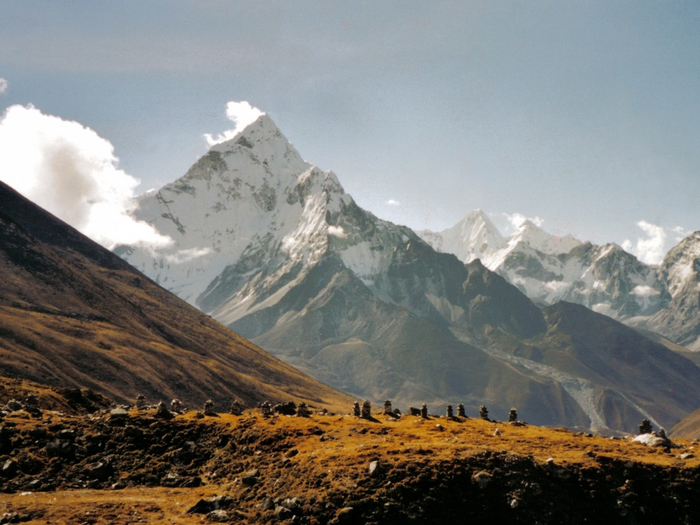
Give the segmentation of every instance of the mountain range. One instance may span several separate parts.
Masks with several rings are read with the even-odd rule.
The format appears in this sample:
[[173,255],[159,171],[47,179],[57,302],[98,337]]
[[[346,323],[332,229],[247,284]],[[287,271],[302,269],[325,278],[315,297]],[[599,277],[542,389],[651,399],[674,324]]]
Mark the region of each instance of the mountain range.
[[[596,311],[608,296],[616,300],[610,307],[628,317],[650,314],[655,301],[668,307],[674,301],[635,258],[612,245],[598,248],[570,237],[554,238],[527,222],[513,238],[504,240],[482,212],[444,234],[415,233],[411,229],[384,221],[358,206],[343,189],[336,175],[306,162],[266,114],[231,139],[214,146],[179,179],[141,197],[135,214],[175,240],[171,247],[157,252],[141,246],[120,246],[114,251],[149,277],[260,346],[320,380],[356,396],[379,402],[391,398],[398,406],[427,404],[442,410],[445,404],[462,403],[474,413],[483,403],[501,420],[512,406],[532,423],[590,428],[603,432],[633,431],[643,417],[667,428],[697,407],[700,399],[700,368],[671,349],[674,345],[660,337],[653,339]],[[561,275],[574,276],[582,270],[600,295],[590,309],[572,303],[587,295],[584,286],[576,285],[564,295]],[[539,282],[554,295],[528,298]],[[606,271],[610,276],[611,286],[595,284]]]
[[500,274],[539,304],[552,304],[562,300],[581,304],[630,325],[653,330],[692,351],[700,350],[700,328],[698,318],[698,289],[700,262],[700,231],[689,235],[668,253],[659,266],[645,264],[613,242],[599,247],[589,242],[581,242],[569,235],[562,237],[550,235],[530,221],[524,221],[513,235],[505,239],[484,212],[476,209],[453,227],[438,233],[427,231],[418,232],[421,237],[438,251],[455,254],[465,263],[479,257],[488,268]]
[[251,407],[266,400],[273,402],[303,401],[316,406],[347,407],[351,398],[322,384],[270,355],[156,284],[111,252],[100,246],[0,182],[0,319],[0,377],[29,380],[53,387],[87,388],[120,402],[132,403],[141,394],[151,403],[179,398],[187,407],[200,408],[208,398],[214,401],[216,409],[227,411],[234,399]]

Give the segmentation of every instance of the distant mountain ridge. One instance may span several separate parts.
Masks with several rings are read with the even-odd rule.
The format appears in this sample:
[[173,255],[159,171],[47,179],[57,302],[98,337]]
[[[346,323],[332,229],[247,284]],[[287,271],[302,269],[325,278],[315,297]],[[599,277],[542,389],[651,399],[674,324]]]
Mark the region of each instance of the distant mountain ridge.
[[[529,221],[525,221],[511,237],[504,239],[481,209],[470,213],[453,227],[438,233],[423,231],[418,233],[438,251],[455,254],[466,263],[477,257],[481,258],[486,267],[502,275],[530,298],[542,304],[552,304],[562,300],[584,305],[591,309],[632,325],[651,329],[692,350],[700,350],[700,333],[697,320],[700,309],[695,292],[700,264],[700,231],[690,235],[669,252],[659,266],[647,265],[614,243],[598,246],[588,242],[582,243],[571,236],[559,237],[548,234]],[[457,230],[464,232],[489,231],[488,241],[468,235],[454,235]]]
[[[693,363],[612,320],[565,303],[558,306],[571,320],[568,335],[561,333],[559,316],[548,316],[513,285],[475,260],[466,265],[453,255],[438,252],[408,228],[384,221],[359,207],[343,189],[337,177],[304,161],[266,114],[231,139],[212,148],[183,177],[142,198],[136,215],[175,239],[174,247],[156,254],[139,247],[120,247],[115,251],[139,269],[222,322],[288,362],[341,389],[379,403],[388,398],[400,406],[425,402],[432,406],[463,403],[473,412],[486,403],[496,417],[504,419],[510,407],[517,406],[532,423],[586,427],[604,431],[632,429],[646,416],[667,427],[694,409],[700,394],[700,370]],[[602,322],[613,339],[600,363],[616,363],[615,356],[627,356],[649,373],[653,368],[657,377],[652,381],[633,381],[639,370],[622,366],[617,380],[585,360],[589,331]],[[573,238],[551,239],[533,224],[525,225],[517,242],[501,246],[515,256],[521,253],[513,247],[528,246],[537,254],[557,258],[562,247],[584,250],[583,245]],[[480,226],[459,228],[454,237],[466,236],[479,242],[469,253],[487,255],[489,243],[499,240],[485,221]],[[666,382],[679,385],[672,395],[666,393]]]

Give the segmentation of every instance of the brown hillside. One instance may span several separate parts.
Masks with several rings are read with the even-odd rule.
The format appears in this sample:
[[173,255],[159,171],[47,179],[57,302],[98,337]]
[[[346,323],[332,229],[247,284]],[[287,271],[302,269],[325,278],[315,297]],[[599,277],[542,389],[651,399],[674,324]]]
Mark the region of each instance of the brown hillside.
[[272,402],[292,400],[327,406],[347,405],[350,399],[343,394],[314,380],[265,352],[163,289],[135,270],[122,260],[35,205],[4,184],[0,183],[0,369],[0,375],[27,379],[51,386],[88,388],[119,401],[132,400],[140,393],[152,401],[179,398],[192,407],[212,398],[220,407],[237,398],[249,406],[267,400]]

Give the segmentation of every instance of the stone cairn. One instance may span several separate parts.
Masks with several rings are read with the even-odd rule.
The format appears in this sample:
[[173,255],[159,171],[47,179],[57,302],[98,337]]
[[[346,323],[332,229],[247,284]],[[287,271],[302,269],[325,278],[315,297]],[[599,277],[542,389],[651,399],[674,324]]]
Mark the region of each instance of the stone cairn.
[[34,394],[29,394],[26,399],[24,407],[27,412],[34,416],[41,416],[41,411],[39,408],[39,402],[38,397]]
[[365,400],[367,401],[364,401],[362,406],[361,417],[364,419],[371,419],[371,404],[369,400]]
[[353,415],[356,417],[360,417],[361,415],[361,410],[359,402],[355,401],[353,405]]
[[651,423],[649,419],[644,419],[640,425],[639,426],[639,433],[642,434],[650,434],[652,431],[652,427]]
[[424,403],[421,408],[420,410],[421,412],[421,417],[423,418],[427,418],[428,416],[428,412],[427,405]]
[[241,404],[238,400],[234,400],[231,406],[230,410],[230,414],[238,416],[242,415],[243,408]]
[[165,404],[162,400],[157,404],[155,417],[166,418],[171,418],[172,416],[171,412],[167,409]]
[[261,413],[264,418],[270,417],[271,415],[271,406],[269,402],[265,400],[260,406]]
[[145,410],[147,406],[146,403],[145,396],[141,394],[140,393],[137,397],[136,402],[136,407],[140,410]]
[[448,418],[452,418],[454,417],[453,406],[448,404],[446,408],[446,417]]
[[509,412],[508,419],[509,422],[514,423],[518,421],[518,417],[516,408],[511,408]]
[[384,414],[387,415],[393,415],[392,404],[390,400],[386,400],[384,403]]
[[214,403],[211,399],[206,401],[203,408],[203,412],[205,416],[213,416],[217,415],[215,411],[214,410]]
[[171,402],[170,407],[170,411],[174,413],[181,414],[183,411],[183,406],[180,400],[178,399],[173,399]]
[[308,417],[312,414],[308,407],[306,403],[302,402],[300,402],[296,410],[296,417]]
[[465,411],[464,405],[460,403],[457,408],[458,416],[459,417],[467,418]]
[[479,411],[479,415],[481,419],[487,420],[489,419],[488,414],[488,410],[486,406],[482,405],[481,404]]

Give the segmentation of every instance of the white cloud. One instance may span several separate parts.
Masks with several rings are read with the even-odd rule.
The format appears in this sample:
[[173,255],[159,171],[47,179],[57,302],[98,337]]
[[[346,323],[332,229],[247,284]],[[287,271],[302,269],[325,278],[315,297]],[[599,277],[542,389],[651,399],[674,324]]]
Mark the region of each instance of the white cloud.
[[390,199],[385,203],[391,206],[400,206],[400,202],[394,199]]
[[99,243],[110,249],[119,244],[135,244],[153,248],[163,247],[172,243],[171,239],[158,233],[151,225],[133,218],[131,214],[136,205],[133,193],[139,181],[118,168],[118,159],[114,156],[112,144],[78,122],[64,120],[58,117],[44,114],[32,106],[15,105],[8,108],[0,119],[0,178],[22,194]]
[[165,258],[168,263],[175,264],[180,264],[191,261],[198,258],[205,256],[212,252],[212,248],[192,248],[180,250],[174,254],[166,255]]
[[345,238],[348,236],[347,235],[344,230],[341,226],[330,225],[328,228],[328,234],[337,237],[341,238]]
[[650,297],[661,294],[658,290],[656,290],[650,286],[646,285],[638,285],[629,293],[638,297]]
[[6,92],[9,84],[7,80],[3,78],[0,78],[0,94],[2,94]]
[[537,216],[533,217],[526,217],[525,215],[515,212],[517,213],[509,214],[505,213],[503,214],[511,225],[513,229],[517,230],[524,222],[529,221],[539,227],[543,226],[544,220]]
[[672,227],[671,232],[675,234],[674,238],[676,242],[680,242],[681,241],[693,232],[686,230],[681,226],[677,226],[673,228]]
[[655,225],[641,219],[635,224],[644,231],[645,237],[640,238],[634,243],[627,239],[622,244],[623,249],[635,255],[641,261],[648,264],[657,264],[661,262],[665,254],[666,233],[661,226]]
[[265,113],[257,108],[252,106],[246,101],[237,102],[231,101],[227,103],[226,111],[226,115],[234,124],[234,128],[230,130],[226,130],[221,134],[215,137],[210,134],[204,134],[204,137],[209,147],[222,142],[229,140],[246,127],[254,122]]

